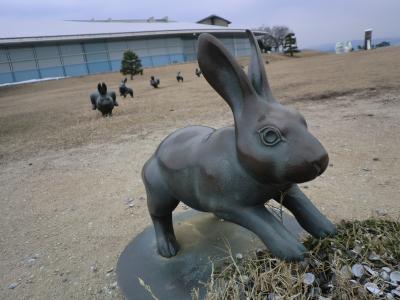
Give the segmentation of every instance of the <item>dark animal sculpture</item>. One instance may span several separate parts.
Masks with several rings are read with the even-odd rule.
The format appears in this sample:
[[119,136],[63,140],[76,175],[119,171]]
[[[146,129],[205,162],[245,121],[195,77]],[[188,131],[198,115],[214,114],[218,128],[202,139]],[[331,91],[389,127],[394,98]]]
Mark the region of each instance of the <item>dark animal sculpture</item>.
[[202,73],[197,67],[195,70],[195,75],[198,77],[200,77]]
[[157,78],[156,80],[154,76],[151,76],[150,83],[150,85],[154,87],[154,88],[158,88],[159,83],[160,85],[160,80]]
[[335,227],[312,203],[296,184],[309,181],[322,174],[327,167],[329,161],[327,152],[316,138],[308,131],[306,122],[302,115],[295,110],[281,105],[273,96],[268,83],[261,54],[254,36],[251,32],[247,31],[250,40],[252,56],[247,76],[233,57],[216,38],[208,34],[201,34],[198,41],[198,61],[205,78],[231,108],[234,118],[234,126],[218,129],[202,126],[192,126],[177,130],[164,139],[154,154],[145,164],[142,171],[142,177],[146,188],[148,209],[155,228],[158,252],[165,257],[173,257],[180,249],[174,234],[172,219],[172,212],[181,201],[194,209],[215,214],[219,218],[236,223],[254,232],[275,256],[288,260],[302,260],[307,250],[264,205],[272,198],[280,202],[292,212],[302,227],[315,237],[320,238],[335,233]]
[[177,74],[176,78],[178,82],[183,82],[184,80],[183,75],[182,77],[180,70]]
[[119,88],[120,96],[123,96],[125,99],[127,95],[130,95],[132,99],[133,97],[133,90],[130,88],[126,86],[127,78],[126,78],[122,81],[121,82]]
[[107,87],[105,83],[98,84],[98,91],[95,92],[90,95],[90,99],[92,104],[92,109],[95,110],[99,110],[102,114],[103,118],[105,116],[112,116],[112,111],[114,107],[114,106],[118,106],[118,104],[116,100],[116,95],[114,91],[107,92]]

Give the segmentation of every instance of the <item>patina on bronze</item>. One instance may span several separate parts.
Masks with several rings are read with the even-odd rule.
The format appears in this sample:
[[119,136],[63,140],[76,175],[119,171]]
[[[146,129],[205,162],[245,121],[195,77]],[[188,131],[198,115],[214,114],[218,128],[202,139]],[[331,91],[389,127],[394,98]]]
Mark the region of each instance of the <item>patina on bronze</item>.
[[94,110],[99,110],[102,114],[102,116],[112,116],[112,111],[114,107],[114,106],[118,106],[118,104],[116,100],[116,95],[114,91],[107,91],[107,87],[105,83],[104,82],[102,83],[98,83],[97,90],[97,91],[91,94],[90,97],[91,102],[93,111]]
[[163,140],[154,154],[143,167],[142,176],[146,187],[148,208],[154,225],[158,251],[161,256],[168,257],[175,256],[179,250],[179,245],[175,237],[172,220],[172,212],[180,201],[197,210],[213,213],[218,217],[242,226],[255,233],[275,256],[288,260],[302,260],[307,250],[264,205],[271,199],[279,201],[292,212],[302,227],[315,237],[320,238],[335,232],[335,227],[311,202],[302,192],[296,184],[312,180],[322,174],[327,167],[329,161],[327,152],[318,140],[308,131],[306,122],[303,116],[295,110],[281,105],[273,96],[268,83],[261,54],[254,36],[251,32],[247,31],[250,40],[252,56],[247,76],[233,57],[217,39],[209,34],[201,34],[198,42],[198,60],[201,71],[208,82],[230,106],[234,117],[234,126],[217,129],[201,126],[192,126],[177,130]]

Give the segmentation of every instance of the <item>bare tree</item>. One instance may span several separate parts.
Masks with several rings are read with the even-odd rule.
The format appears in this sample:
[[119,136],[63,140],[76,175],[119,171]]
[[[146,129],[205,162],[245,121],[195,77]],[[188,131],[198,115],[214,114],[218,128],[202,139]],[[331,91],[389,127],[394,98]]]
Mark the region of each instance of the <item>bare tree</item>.
[[274,49],[275,52],[278,52],[283,46],[285,39],[286,35],[291,32],[287,26],[275,26],[271,27],[262,25],[255,30],[264,31],[265,33],[266,34],[262,37],[262,41],[266,47],[270,47]]

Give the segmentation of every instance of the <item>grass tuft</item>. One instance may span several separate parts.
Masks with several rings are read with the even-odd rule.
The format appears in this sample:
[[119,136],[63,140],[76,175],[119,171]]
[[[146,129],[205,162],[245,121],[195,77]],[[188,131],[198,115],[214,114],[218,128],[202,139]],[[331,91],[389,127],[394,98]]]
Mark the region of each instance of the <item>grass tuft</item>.
[[[320,240],[312,237],[307,237],[304,243],[310,251],[308,257],[302,262],[285,262],[273,257],[266,251],[251,253],[242,260],[235,259],[231,252],[226,262],[214,269],[207,287],[206,300],[223,299],[325,299],[320,297],[326,297],[332,299],[375,299],[380,297],[367,291],[363,284],[370,282],[376,284],[381,293],[382,297],[396,287],[378,275],[382,267],[387,267],[399,271],[400,265],[400,223],[395,221],[383,219],[372,218],[364,221],[342,221],[338,226],[338,231],[337,235]],[[361,264],[375,272],[373,275],[367,272],[360,278],[356,278],[350,268],[355,264]],[[306,284],[303,280],[307,273],[312,273],[315,277],[313,284]],[[193,299],[198,299],[198,293],[193,295]],[[372,254],[376,259],[370,259]]]

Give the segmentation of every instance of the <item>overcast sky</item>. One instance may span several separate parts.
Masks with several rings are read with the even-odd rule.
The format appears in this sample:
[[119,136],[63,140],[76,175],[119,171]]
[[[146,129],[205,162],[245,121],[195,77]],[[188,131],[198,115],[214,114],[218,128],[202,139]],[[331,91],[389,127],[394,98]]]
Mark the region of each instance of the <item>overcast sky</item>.
[[113,0],[109,1],[89,0],[0,0],[0,19],[5,20],[25,19],[36,20],[51,19],[55,20],[78,19],[104,19],[109,17],[114,19],[133,18],[147,18],[151,16],[158,18],[167,16],[171,19],[179,21],[194,22],[211,14],[216,14],[231,21],[231,27],[238,25],[253,28],[262,25],[286,25],[295,32],[300,46],[304,47],[321,44],[328,42],[343,41],[353,39],[362,39],[364,29],[373,28],[373,37],[400,37],[400,0],[266,0],[203,0],[199,1],[163,0],[146,0],[142,1],[130,0]]

